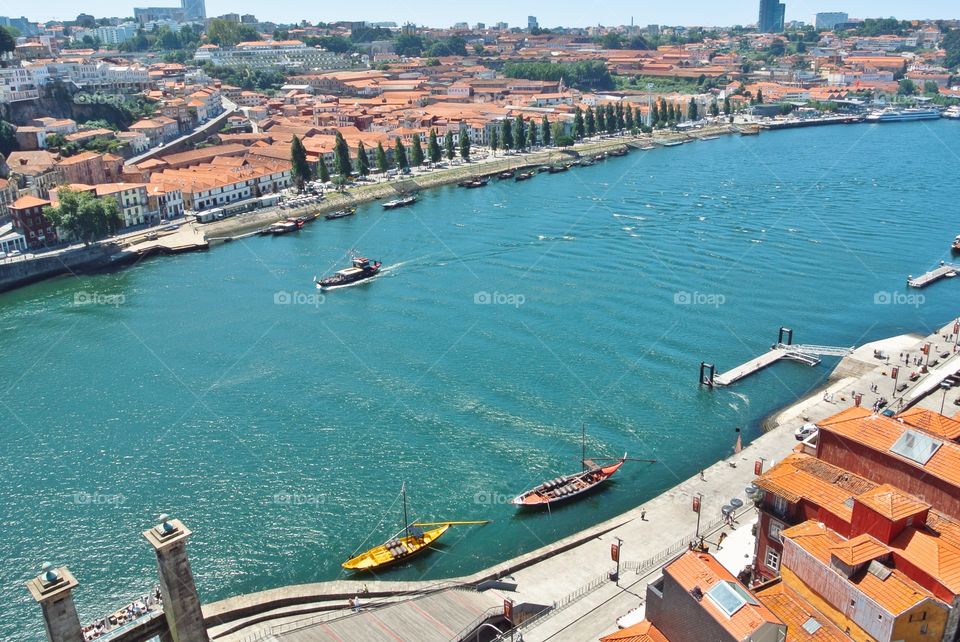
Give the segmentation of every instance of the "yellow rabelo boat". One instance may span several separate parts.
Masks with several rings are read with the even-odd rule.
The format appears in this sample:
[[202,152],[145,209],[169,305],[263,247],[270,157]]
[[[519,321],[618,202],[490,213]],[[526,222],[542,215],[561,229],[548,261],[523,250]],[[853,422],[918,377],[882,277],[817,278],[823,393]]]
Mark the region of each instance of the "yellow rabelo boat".
[[[476,521],[454,521],[423,523],[409,523],[407,514],[405,483],[400,491],[403,497],[404,527],[386,542],[357,555],[342,564],[343,569],[355,571],[363,571],[379,569],[401,562],[425,550],[445,533],[453,525],[476,524],[485,524],[490,520]],[[426,530],[422,527],[433,527]]]

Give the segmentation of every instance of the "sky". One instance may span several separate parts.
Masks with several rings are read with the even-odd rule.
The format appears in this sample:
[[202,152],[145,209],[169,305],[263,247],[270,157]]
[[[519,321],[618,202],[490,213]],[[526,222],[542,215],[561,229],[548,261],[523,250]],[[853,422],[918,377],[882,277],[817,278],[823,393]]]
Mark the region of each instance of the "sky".
[[[268,3],[257,0],[206,0],[208,17],[231,13],[252,13],[261,21],[286,22],[351,20],[408,22],[433,27],[448,27],[461,20],[473,24],[479,21],[490,25],[504,20],[512,26],[526,26],[528,14],[536,16],[541,27],[606,25],[639,24],[723,26],[755,23],[758,11],[758,0],[684,0],[680,2],[641,0],[538,0],[523,2],[504,0],[485,0],[481,2],[445,2],[414,0],[365,0],[361,3],[339,2],[304,2],[289,0],[278,0]],[[954,0],[786,0],[786,19],[812,23],[814,14],[823,11],[845,11],[852,17],[943,18],[960,18],[960,3]],[[72,19],[81,11],[100,17],[133,15],[132,6],[179,6],[179,0],[47,0],[39,5],[5,2],[0,13],[17,17],[24,11],[27,18],[38,21]]]

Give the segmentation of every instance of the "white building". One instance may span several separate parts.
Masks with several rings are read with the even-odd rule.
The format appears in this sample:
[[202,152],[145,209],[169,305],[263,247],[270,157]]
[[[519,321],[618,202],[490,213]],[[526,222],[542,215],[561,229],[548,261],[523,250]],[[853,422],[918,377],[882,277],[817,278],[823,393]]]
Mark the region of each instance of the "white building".
[[290,41],[257,41],[240,43],[234,47],[221,47],[214,45],[202,45],[195,54],[194,59],[197,63],[209,62],[216,66],[231,66],[255,68],[276,68],[294,70],[328,70],[349,68],[352,64],[348,57],[321,48],[307,47],[302,41],[292,40]]
[[8,103],[38,99],[39,94],[34,76],[30,69],[20,68],[0,68],[0,103]]

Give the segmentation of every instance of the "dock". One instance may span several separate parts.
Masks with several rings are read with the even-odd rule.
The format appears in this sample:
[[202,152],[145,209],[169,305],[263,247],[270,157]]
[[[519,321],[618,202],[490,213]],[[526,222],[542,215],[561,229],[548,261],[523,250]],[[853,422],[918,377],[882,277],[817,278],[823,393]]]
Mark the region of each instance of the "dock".
[[153,233],[131,238],[123,249],[123,253],[130,253],[142,256],[154,254],[174,254],[207,249],[209,245],[204,233],[199,230],[195,224],[181,225],[179,229],[166,233]]
[[907,285],[913,288],[924,288],[942,279],[955,276],[960,270],[960,266],[941,261],[938,267],[923,274],[915,278],[911,275],[908,276]]
[[821,356],[847,356],[853,352],[853,348],[818,345],[798,344],[792,344],[793,330],[789,328],[781,327],[776,341],[767,352],[720,374],[714,374],[714,365],[701,362],[700,369],[700,384],[710,386],[728,386],[773,364],[783,359],[787,359],[800,362],[810,366],[819,365]]
[[716,375],[713,379],[713,384],[719,386],[728,386],[784,358],[786,354],[785,350],[777,349],[772,349],[764,354],[723,373]]

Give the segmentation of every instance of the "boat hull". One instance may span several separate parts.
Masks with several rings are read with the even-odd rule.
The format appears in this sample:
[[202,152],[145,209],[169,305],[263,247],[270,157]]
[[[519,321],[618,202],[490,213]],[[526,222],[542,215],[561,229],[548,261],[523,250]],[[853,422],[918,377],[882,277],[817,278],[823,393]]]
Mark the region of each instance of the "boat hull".
[[623,465],[625,458],[609,466],[594,468],[583,472],[565,476],[543,484],[523,493],[512,500],[513,504],[521,508],[536,508],[559,503],[581,496],[598,488],[612,476]]
[[449,524],[443,525],[423,532],[423,537],[419,538],[413,535],[401,537],[391,540],[398,545],[388,546],[390,542],[379,545],[352,558],[342,564],[343,569],[359,572],[376,570],[391,566],[405,561],[424,551],[450,528]]
[[376,263],[354,278],[340,279],[333,277],[318,280],[316,283],[318,288],[326,290],[355,284],[373,278],[379,274],[381,267],[381,263]]

